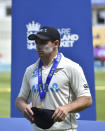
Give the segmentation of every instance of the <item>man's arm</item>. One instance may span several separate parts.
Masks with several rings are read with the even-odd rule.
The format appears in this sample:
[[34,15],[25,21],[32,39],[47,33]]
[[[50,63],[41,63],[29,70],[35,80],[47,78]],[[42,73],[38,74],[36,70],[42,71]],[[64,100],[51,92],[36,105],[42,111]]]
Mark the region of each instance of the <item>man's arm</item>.
[[67,105],[67,106],[69,113],[74,113],[79,112],[87,108],[92,105],[92,100],[91,96],[82,96],[80,97],[76,100],[70,104]]
[[33,114],[34,115],[33,111],[31,109],[31,105],[27,104],[27,102],[21,97],[17,97],[16,102],[16,106],[19,111],[23,113],[21,114],[25,115],[23,116],[26,117],[32,124],[34,120]]
[[62,106],[58,107],[53,115],[53,117],[52,117],[55,121],[59,121],[59,122],[64,120],[68,113],[74,113],[79,112],[87,108],[92,105],[92,100],[91,96],[82,96],[76,99],[76,100],[69,104]]

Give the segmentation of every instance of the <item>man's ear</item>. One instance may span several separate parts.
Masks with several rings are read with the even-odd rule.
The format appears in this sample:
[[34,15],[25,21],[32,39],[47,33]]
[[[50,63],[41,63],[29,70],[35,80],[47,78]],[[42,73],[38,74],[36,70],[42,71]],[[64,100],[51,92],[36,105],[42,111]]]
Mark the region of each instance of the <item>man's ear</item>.
[[55,45],[55,47],[59,48],[60,43],[59,40],[55,40],[57,41],[54,41]]

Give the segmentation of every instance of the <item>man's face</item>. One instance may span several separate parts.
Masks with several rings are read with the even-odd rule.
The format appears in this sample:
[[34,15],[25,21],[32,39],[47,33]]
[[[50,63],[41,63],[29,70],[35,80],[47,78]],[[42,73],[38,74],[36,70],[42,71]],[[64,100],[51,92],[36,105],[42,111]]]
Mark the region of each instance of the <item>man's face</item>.
[[45,40],[37,39],[35,40],[36,44],[36,47],[38,54],[40,57],[43,56],[47,56],[52,53],[54,52],[55,46],[54,42],[49,41]]

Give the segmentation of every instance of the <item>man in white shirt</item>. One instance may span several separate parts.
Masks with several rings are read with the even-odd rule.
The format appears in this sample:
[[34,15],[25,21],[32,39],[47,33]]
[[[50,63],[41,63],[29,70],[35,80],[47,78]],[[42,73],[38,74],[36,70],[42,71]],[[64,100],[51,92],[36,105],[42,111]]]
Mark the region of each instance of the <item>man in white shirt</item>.
[[[29,40],[35,40],[37,52],[39,56],[39,58],[36,63],[28,67],[25,72],[20,92],[16,100],[16,106],[19,111],[29,120],[33,124],[35,128],[34,130],[39,131],[39,130],[43,131],[46,129],[42,129],[37,126],[38,125],[34,123],[35,117],[35,113],[32,109],[32,107],[35,107],[44,109],[55,110],[52,116],[52,121],[53,119],[54,123],[50,128],[45,130],[52,131],[76,131],[78,126],[77,125],[75,115],[76,112],[79,112],[89,107],[92,103],[92,99],[89,88],[82,69],[78,64],[69,59],[65,57],[64,57],[62,53],[59,53],[60,39],[60,35],[56,28],[45,26],[41,28],[41,29],[37,34],[33,34],[29,36]],[[28,100],[32,97],[32,105],[28,104]]]

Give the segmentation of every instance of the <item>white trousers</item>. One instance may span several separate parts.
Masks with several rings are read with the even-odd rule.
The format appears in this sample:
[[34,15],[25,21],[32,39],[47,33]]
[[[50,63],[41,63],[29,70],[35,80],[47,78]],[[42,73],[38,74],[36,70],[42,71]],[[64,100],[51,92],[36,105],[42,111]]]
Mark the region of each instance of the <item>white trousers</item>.
[[63,130],[66,131],[77,131],[77,129],[70,129],[68,130]]
[[71,129],[59,130],[47,130],[49,129],[45,130],[43,129],[39,130],[41,129],[36,127],[34,126],[33,125],[33,130],[31,131],[77,131],[77,129]]
[[[62,131],[77,131],[77,129],[68,129],[68,130],[62,130]],[[36,129],[34,131],[41,131]],[[42,130],[42,131],[46,131],[46,130]],[[61,131],[61,130],[57,130],[57,131]],[[53,129],[52,131],[54,131]],[[49,131],[47,130],[47,131]]]

